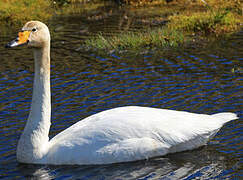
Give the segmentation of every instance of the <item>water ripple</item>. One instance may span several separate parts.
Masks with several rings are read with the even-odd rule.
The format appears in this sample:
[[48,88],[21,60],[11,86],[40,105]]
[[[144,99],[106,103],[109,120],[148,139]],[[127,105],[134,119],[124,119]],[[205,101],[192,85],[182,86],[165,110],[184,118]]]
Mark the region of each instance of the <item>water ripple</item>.
[[[122,54],[115,53],[104,55],[93,53],[74,51],[73,44],[79,45],[80,35],[73,33],[73,29],[64,27],[63,31],[55,31],[53,39],[53,45],[51,75],[52,95],[52,125],[50,135],[51,137],[78,121],[92,114],[111,108],[129,105],[137,105],[188,111],[199,113],[206,113],[210,114],[227,111],[235,112],[242,118],[242,92],[240,62],[242,58],[242,47],[238,40],[243,34],[237,34],[235,38],[221,45],[219,41],[212,48],[196,50],[192,49],[184,49],[163,54],[150,52],[138,54],[126,52]],[[240,177],[240,165],[242,161],[242,119],[227,123],[211,141],[208,146],[199,149],[151,159],[151,160],[100,166],[42,166],[21,164],[17,163],[15,154],[17,142],[26,122],[30,105],[32,93],[33,69],[33,61],[27,48],[5,51],[5,55],[1,55],[0,78],[0,179],[137,179],[228,179]],[[71,23],[72,28],[80,28],[79,24]]]

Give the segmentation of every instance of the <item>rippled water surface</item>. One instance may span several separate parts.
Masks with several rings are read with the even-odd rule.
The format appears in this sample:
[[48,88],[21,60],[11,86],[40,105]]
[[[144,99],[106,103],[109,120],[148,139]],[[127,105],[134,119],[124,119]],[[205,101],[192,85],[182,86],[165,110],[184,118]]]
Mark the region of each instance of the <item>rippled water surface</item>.
[[[92,114],[108,109],[120,106],[135,105],[182,110],[198,113],[212,113],[228,111],[237,113],[241,118],[237,120],[227,123],[207,146],[194,150],[173,154],[144,161],[98,166],[69,166],[27,165],[17,163],[15,154],[17,142],[24,127],[31,102],[33,77],[33,59],[31,51],[25,47],[6,50],[3,45],[15,37],[17,29],[0,36],[0,141],[0,178],[7,179],[107,179],[235,179],[242,177],[242,108],[242,69],[239,64],[243,59],[243,32],[238,33],[228,39],[224,39],[213,42],[204,47],[181,48],[180,50],[168,50],[159,52],[127,52],[119,53],[115,52],[99,53],[95,51],[83,51],[80,45],[83,38],[100,31],[109,31],[109,23],[103,21],[99,24],[94,25],[81,16],[76,16],[58,18],[49,24],[52,36],[52,65],[51,69],[52,101],[52,123],[50,135],[52,137],[76,122]],[[110,24],[111,29],[115,29],[116,25]]]

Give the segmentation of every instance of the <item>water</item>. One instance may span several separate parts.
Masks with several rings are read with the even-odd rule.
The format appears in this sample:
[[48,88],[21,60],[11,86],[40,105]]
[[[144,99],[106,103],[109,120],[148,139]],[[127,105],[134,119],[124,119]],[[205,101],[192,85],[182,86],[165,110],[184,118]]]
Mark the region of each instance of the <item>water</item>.
[[241,118],[237,120],[227,123],[209,143],[209,145],[192,151],[188,151],[142,161],[110,165],[92,166],[60,166],[19,164],[16,160],[16,145],[25,124],[31,101],[33,77],[33,59],[31,51],[25,47],[7,50],[2,46],[15,37],[18,30],[14,29],[0,36],[0,58],[1,62],[0,73],[0,179],[167,179],[240,179],[242,175],[242,103],[241,76],[242,71],[240,67],[243,56],[242,45],[243,32],[238,33],[228,39],[222,39],[203,46],[192,46],[178,50],[167,50],[159,52],[145,51],[141,52],[103,53],[92,51],[83,51],[79,43],[85,38],[100,31],[109,32],[109,26],[116,30],[116,22],[99,21],[96,25],[82,16],[77,14],[72,16],[58,18],[49,23],[52,34],[52,61],[51,74],[52,96],[52,124],[50,133],[51,137],[83,118],[103,110],[120,106],[135,105],[182,110],[198,113],[205,113],[209,114],[227,111],[237,113]]

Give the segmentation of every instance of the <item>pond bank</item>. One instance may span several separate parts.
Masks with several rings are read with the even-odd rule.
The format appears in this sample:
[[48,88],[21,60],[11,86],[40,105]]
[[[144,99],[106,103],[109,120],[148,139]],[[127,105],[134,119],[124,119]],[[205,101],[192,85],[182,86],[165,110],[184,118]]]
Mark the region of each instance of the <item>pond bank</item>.
[[[114,3],[113,6],[122,10],[121,19],[121,23],[126,23],[127,27],[119,32],[111,35],[100,33],[93,36],[83,42],[85,46],[92,47],[99,49],[129,49],[161,47],[175,47],[179,44],[194,39],[190,37],[202,37],[209,34],[215,36],[224,36],[239,31],[242,21],[242,9],[239,0],[220,0],[220,6],[217,0],[208,0],[207,5],[201,1],[173,1],[168,3],[163,0],[148,1],[144,0],[139,1],[132,0],[128,1],[122,1],[131,5],[126,5],[120,6]],[[112,2],[99,0],[81,3],[79,0],[61,0],[57,1],[35,0],[4,0],[0,2],[1,13],[0,16],[0,21],[10,25],[21,24],[31,19],[36,19],[46,22],[50,19],[56,16],[68,16],[72,14],[87,14],[87,19],[94,18],[97,20],[103,20],[112,15],[115,10],[109,7]],[[140,28],[135,31],[128,31],[130,24],[139,24]],[[106,6],[110,9],[104,13]]]
[[39,19],[43,21],[45,21],[52,17],[52,13],[53,9],[52,4],[54,2],[47,0],[1,0],[0,3],[0,18],[1,24],[11,25],[15,25],[23,23],[32,19]]

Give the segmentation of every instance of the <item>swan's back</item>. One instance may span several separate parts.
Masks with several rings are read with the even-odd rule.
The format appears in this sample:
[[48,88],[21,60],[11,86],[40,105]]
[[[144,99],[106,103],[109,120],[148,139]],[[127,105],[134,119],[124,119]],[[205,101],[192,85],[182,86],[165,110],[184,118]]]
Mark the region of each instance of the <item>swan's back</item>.
[[33,47],[35,63],[35,72],[32,101],[29,116],[25,127],[18,144],[17,151],[17,161],[25,163],[48,164],[104,164],[139,160],[174,152],[192,149],[205,144],[222,126],[225,122],[238,118],[233,113],[223,113],[212,115],[195,114],[186,112],[133,106],[129,107],[122,107],[104,111],[86,118],[72,126],[56,136],[50,142],[48,135],[50,127],[51,111],[50,78],[50,34],[47,26],[39,21],[30,21],[25,24],[17,38],[6,45],[6,47],[13,47],[26,44],[31,47]]
[[96,164],[102,164],[118,162],[131,161],[164,155],[170,153],[193,149],[206,144],[209,139],[214,136],[224,123],[237,118],[236,114],[230,113],[222,113],[213,115],[197,114],[179,111],[144,107],[130,106],[117,108],[101,112],[86,118],[80,121],[56,136],[50,142],[50,149],[47,158],[55,164],[63,164],[62,160],[69,164]]

